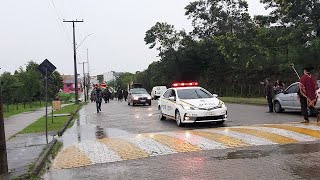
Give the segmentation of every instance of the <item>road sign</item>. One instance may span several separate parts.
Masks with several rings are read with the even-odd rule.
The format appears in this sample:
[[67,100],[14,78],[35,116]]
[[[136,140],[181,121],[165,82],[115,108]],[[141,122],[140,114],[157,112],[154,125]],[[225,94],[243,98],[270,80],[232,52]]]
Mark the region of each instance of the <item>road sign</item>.
[[48,119],[47,120],[48,112],[48,75],[52,73],[52,72],[56,70],[56,68],[49,60],[45,59],[37,68],[39,72],[45,76],[45,91],[46,111],[46,120],[45,124],[46,134],[46,139],[48,145],[48,127],[47,123]]
[[49,60],[45,59],[38,67],[38,71],[45,76],[46,76],[46,72],[48,74],[51,74],[54,70],[55,72],[56,68]]

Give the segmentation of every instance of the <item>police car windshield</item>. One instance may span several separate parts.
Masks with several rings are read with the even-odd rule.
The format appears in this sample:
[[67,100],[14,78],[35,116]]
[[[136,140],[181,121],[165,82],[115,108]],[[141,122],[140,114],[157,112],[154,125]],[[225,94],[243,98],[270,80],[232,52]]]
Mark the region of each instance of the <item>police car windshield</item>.
[[198,99],[207,98],[211,98],[214,97],[210,94],[209,94],[202,89],[180,89],[182,90],[177,90],[178,97],[181,99]]
[[132,89],[131,92],[133,94],[148,94],[146,90],[144,89],[138,88],[136,89]]

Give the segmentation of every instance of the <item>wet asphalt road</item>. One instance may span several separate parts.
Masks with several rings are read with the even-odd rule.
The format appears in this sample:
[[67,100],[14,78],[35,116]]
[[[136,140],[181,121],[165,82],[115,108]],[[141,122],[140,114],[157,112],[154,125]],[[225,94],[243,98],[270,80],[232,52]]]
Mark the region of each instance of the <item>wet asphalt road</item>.
[[[320,146],[319,142],[309,142],[308,144],[302,143],[283,145],[256,146],[252,147],[220,150],[212,150],[153,157],[142,159],[111,163],[90,166],[65,170],[60,170],[52,169],[44,175],[44,179],[318,179],[320,176],[319,166],[320,162]],[[174,120],[159,121],[158,117],[157,104],[154,100],[152,106],[129,106],[124,102],[120,102],[112,101],[111,103],[102,105],[102,112],[97,114],[95,108],[95,104],[91,103],[84,107],[80,112],[80,120],[76,122],[73,127],[66,132],[62,140],[66,146],[79,141],[122,136],[133,134],[174,131],[181,130],[212,128],[217,128],[222,127],[211,123],[192,124],[182,128],[178,127]],[[226,127],[260,124],[296,122],[300,121],[301,117],[298,112],[288,112],[280,114],[275,114],[266,113],[266,107],[262,106],[227,104],[228,108],[228,121],[224,122]]]
[[[151,106],[128,106],[126,102],[120,102],[112,101],[108,104],[102,104],[102,111],[97,115],[95,108],[95,104],[91,103],[85,107],[86,111],[84,117],[86,121],[90,123],[105,129],[107,137],[111,137],[129,133],[136,134],[142,133],[159,132],[170,131],[205,128],[209,127],[213,128],[222,127],[212,123],[206,123],[188,124],[184,127],[178,127],[175,121],[170,119],[163,121],[159,121],[157,106],[157,101],[153,101]],[[302,120],[302,116],[299,116],[299,112],[286,112],[281,114],[271,113],[266,113],[268,107],[262,106],[243,105],[235,104],[227,104],[228,110],[228,119],[223,126],[227,127],[230,126],[238,126],[260,124],[277,123],[298,122]]]

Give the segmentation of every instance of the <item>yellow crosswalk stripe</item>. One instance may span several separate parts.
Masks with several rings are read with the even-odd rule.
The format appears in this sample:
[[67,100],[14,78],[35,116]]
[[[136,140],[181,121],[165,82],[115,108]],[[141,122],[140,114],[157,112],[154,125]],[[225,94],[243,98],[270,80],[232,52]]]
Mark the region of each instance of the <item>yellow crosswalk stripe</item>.
[[203,137],[214,141],[222,144],[228,147],[240,147],[249,146],[249,144],[248,144],[243,141],[239,139],[235,138],[220,134],[211,132],[195,131],[190,131],[191,134]]
[[197,151],[201,150],[200,148],[189,143],[180,139],[165,135],[159,134],[148,134],[150,135],[145,135],[145,137],[153,139],[162,144],[167,146],[172,149],[178,152],[186,152]]
[[297,140],[280,135],[268,132],[251,129],[239,128],[229,128],[229,130],[237,132],[251,135],[262,138],[269,140],[275,143],[282,144],[293,143],[298,142]]
[[55,159],[53,166],[53,168],[59,169],[66,168],[64,169],[74,168],[91,165],[92,164],[88,156],[83,152],[79,149],[74,146],[70,146],[58,154],[58,155]]
[[268,127],[282,129],[291,131],[302,134],[308,135],[313,137],[318,138],[320,139],[320,131],[308,129],[308,128],[297,127],[285,125],[263,125],[261,126]]
[[142,149],[124,140],[116,138],[105,138],[103,139],[99,139],[98,141],[106,145],[115,152],[123,159],[125,160],[136,159],[147,157],[150,155]]

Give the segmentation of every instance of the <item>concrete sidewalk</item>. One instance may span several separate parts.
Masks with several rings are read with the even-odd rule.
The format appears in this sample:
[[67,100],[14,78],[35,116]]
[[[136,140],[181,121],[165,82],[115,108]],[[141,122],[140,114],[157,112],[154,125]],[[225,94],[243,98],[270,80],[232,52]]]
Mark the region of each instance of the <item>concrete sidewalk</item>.
[[[29,125],[45,115],[45,107],[43,108],[41,108],[35,111],[27,112],[18,114],[10,117],[4,120],[6,121],[4,121],[6,140],[7,140],[11,137],[19,132]],[[48,114],[51,113],[51,107],[48,107]],[[62,104],[62,107],[69,105],[70,104]]]
[[[46,147],[46,138],[45,133],[18,134],[22,130],[45,115],[45,107],[39,109],[35,111],[27,112],[12,116],[4,120],[5,125],[5,129],[7,144],[8,165],[11,173],[8,175],[11,177],[17,177],[27,173],[29,169],[29,165],[37,160],[44,147]],[[49,141],[51,141],[56,132],[48,132],[49,137]],[[51,107],[48,107],[48,113],[51,113]],[[62,104],[62,108],[70,104]]]

